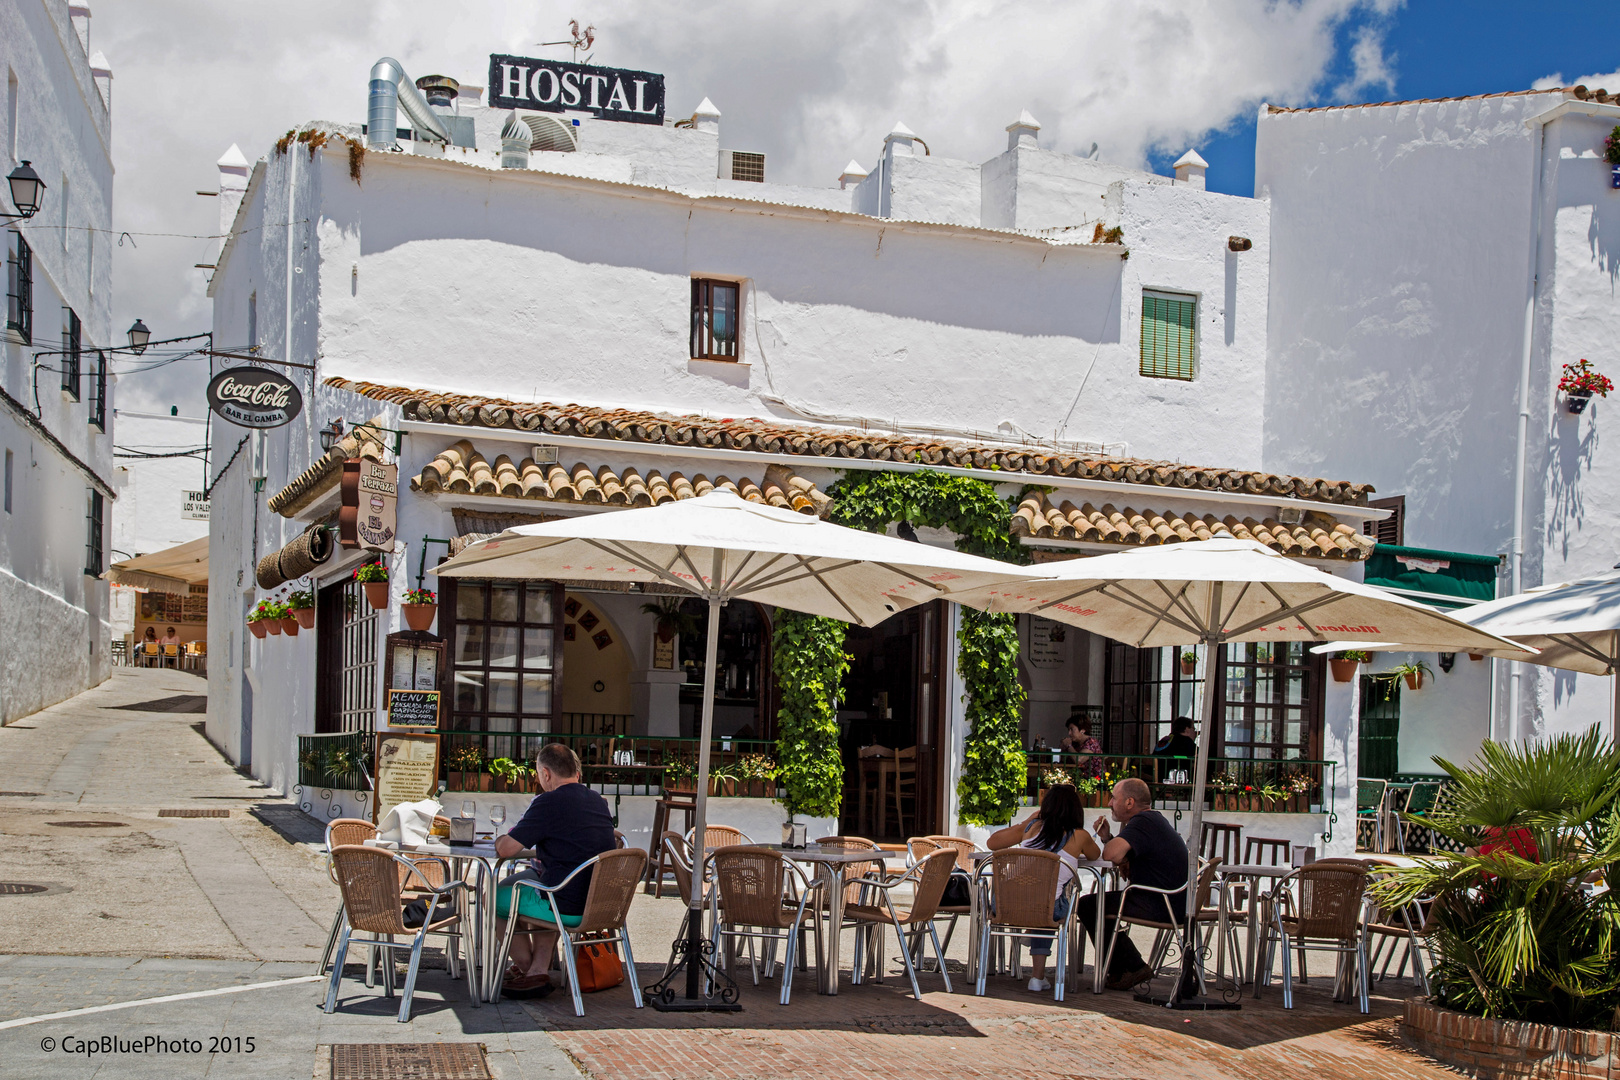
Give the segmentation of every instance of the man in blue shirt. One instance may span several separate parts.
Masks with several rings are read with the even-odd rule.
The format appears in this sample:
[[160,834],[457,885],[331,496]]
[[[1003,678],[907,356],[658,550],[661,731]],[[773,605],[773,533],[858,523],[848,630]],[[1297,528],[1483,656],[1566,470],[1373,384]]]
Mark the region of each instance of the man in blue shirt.
[[[535,762],[542,793],[534,798],[520,821],[496,841],[496,854],[506,859],[530,848],[538,855],[533,868],[504,882],[497,895],[497,914],[503,919],[510,917],[512,882],[520,878],[537,879],[543,885],[556,886],[588,859],[617,847],[611,812],[602,796],[580,783],[580,761],[573,751],[563,744],[552,743],[542,747]],[[589,890],[591,872],[579,874],[556,896],[558,912],[554,912],[544,896],[531,889],[519,890],[518,932],[513,938],[502,993],[520,997],[541,995],[550,991],[549,971],[558,936],[555,930],[524,935],[524,922],[535,920],[572,926],[579,924]]]

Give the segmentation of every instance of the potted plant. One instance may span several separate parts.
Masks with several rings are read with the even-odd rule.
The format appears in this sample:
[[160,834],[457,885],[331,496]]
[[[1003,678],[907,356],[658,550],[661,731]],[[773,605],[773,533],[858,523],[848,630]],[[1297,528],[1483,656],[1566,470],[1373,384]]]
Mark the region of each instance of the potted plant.
[[1210,778],[1209,785],[1212,796],[1213,810],[1233,810],[1238,808],[1235,804],[1236,793],[1240,785],[1236,776],[1229,772],[1224,771]]
[[1403,663],[1390,671],[1379,673],[1375,678],[1386,683],[1385,698],[1389,698],[1389,689],[1399,679],[1404,679],[1409,690],[1418,691],[1422,689],[1425,676],[1432,677],[1434,671],[1423,661],[1419,661]]
[[1592,368],[1590,362],[1583,358],[1575,364],[1564,364],[1558,390],[1566,395],[1566,410],[1573,415],[1582,413],[1594,395],[1604,397],[1615,388],[1612,381]]
[[308,590],[299,590],[291,593],[287,600],[287,606],[299,626],[305,629],[313,629],[315,622],[315,600],[313,592]]
[[1620,189],[1620,126],[1616,126],[1605,140],[1605,160],[1611,165],[1611,187]]
[[663,787],[666,793],[695,793],[697,770],[694,763],[680,758],[675,758],[665,763]]
[[713,763],[710,768],[709,785],[709,797],[735,797],[737,793],[738,778],[736,765],[728,763]]
[[402,606],[406,622],[412,631],[427,631],[433,623],[438,605],[436,594],[430,590],[418,588],[405,591]]
[[1196,668],[1197,656],[1196,652],[1190,650],[1182,653],[1180,659],[1181,670],[1184,675],[1191,676],[1196,674]]
[[479,776],[483,768],[484,760],[481,749],[475,745],[467,745],[454,750],[448,755],[447,762],[449,770],[447,778],[447,789],[461,791],[480,790]]
[[[271,631],[274,603],[267,598],[259,601],[247,618],[247,625],[255,638],[263,639]],[[274,632],[280,633],[279,620],[274,627]]]
[[287,601],[283,601],[278,604],[283,632],[288,637],[297,636],[300,629],[300,622],[295,615],[292,607]]
[[1359,664],[1370,661],[1370,653],[1364,650],[1347,650],[1337,654],[1331,658],[1329,662],[1334,681],[1342,683],[1354,681]]
[[373,609],[384,610],[388,607],[389,594],[388,571],[385,565],[379,562],[365,563],[354,571],[354,580],[363,585],[367,601]]
[[736,767],[739,783],[739,794],[745,797],[767,798],[774,797],[777,768],[776,762],[766,755],[760,754],[745,754],[739,760]]
[[498,757],[488,761],[487,770],[492,778],[490,789],[496,792],[524,792],[528,789],[527,780],[532,770],[522,763],[506,757]]
[[697,631],[697,617],[682,610],[683,599],[676,597],[667,597],[659,600],[642,604],[641,609],[643,613],[653,616],[655,632],[660,642],[667,642],[677,635],[695,635]]

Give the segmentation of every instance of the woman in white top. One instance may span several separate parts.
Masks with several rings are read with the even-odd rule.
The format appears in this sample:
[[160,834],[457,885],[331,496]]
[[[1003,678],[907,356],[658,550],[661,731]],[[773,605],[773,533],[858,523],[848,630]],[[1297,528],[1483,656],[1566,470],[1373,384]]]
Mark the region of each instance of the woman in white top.
[[[1078,860],[1095,860],[1100,858],[1100,847],[1084,825],[1084,812],[1076,789],[1071,784],[1058,784],[1049,788],[1037,813],[992,834],[987,841],[988,849],[999,850],[1018,846],[1057,853],[1062,861],[1053,913],[1054,920],[1061,922],[1069,914],[1069,900],[1064,891],[1074,874]],[[1033,968],[1029,989],[1033,992],[1042,992],[1052,988],[1044,973],[1053,944],[1053,934],[1039,934],[1028,938]]]

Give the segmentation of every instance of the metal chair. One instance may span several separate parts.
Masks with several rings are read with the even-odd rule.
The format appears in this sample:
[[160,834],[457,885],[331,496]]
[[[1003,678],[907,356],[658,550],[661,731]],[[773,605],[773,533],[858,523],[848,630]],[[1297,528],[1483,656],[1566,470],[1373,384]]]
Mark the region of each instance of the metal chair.
[[[758,847],[740,846],[724,848],[710,856],[714,880],[711,903],[714,914],[714,941],[717,953],[723,944],[740,939],[784,944],[780,1004],[789,1004],[796,956],[811,900],[819,895],[822,883],[811,879],[804,870],[775,851]],[[820,976],[825,967],[824,947],[819,932],[817,936],[817,971]],[[765,977],[770,978],[774,964],[774,948],[765,952]],[[754,966],[754,982],[758,985],[759,971]],[[789,897],[789,881],[797,897]]]
[[[1185,922],[1185,888],[1158,888],[1131,883],[1122,891],[1120,909],[1103,963],[1106,970],[1110,970],[1113,952],[1120,935],[1137,926],[1155,930],[1155,939],[1148,956],[1148,964],[1156,973]],[[1220,859],[1202,860],[1196,884],[1195,944],[1207,945],[1208,937],[1218,931],[1220,910],[1209,903]],[[1162,920],[1126,913],[1125,904],[1132,891],[1161,899],[1166,915]],[[1218,940],[1218,970],[1223,972],[1226,953],[1230,950],[1235,968],[1241,970],[1237,947],[1235,926],[1229,923],[1226,941]],[[1203,967],[1200,963],[1195,965],[1200,985],[1200,994],[1205,991]],[[1203,944],[1196,941],[1198,926],[1206,927]]]
[[[626,924],[628,911],[644,873],[648,854],[643,849],[626,847],[605,852],[583,862],[553,887],[522,878],[513,883],[506,929],[498,965],[504,971],[511,940],[516,933],[534,934],[554,931],[559,936],[564,970],[568,978],[576,1017],[585,1015],[575,956],[576,944],[616,943],[623,945],[625,978],[630,985],[635,1009],[644,1007]],[[532,889],[546,901],[554,914],[559,911],[556,894],[582,873],[590,873],[590,885],[578,925],[571,927],[566,924],[566,916],[559,916],[555,922],[524,917],[530,928],[518,931],[519,889]],[[493,1000],[499,1001],[499,989]]]
[[[937,834],[907,839],[908,860],[914,865],[934,850],[951,850],[955,858],[954,874],[959,875],[971,889],[974,870],[973,855],[976,849],[972,841],[961,837]],[[961,916],[972,916],[972,904],[949,905],[942,903],[937,907],[937,916],[949,916],[944,942],[944,950],[948,951],[951,940]],[[923,961],[919,943],[916,960]]]
[[992,939],[998,937],[1018,940],[1038,931],[1056,932],[1054,999],[1064,1001],[1067,980],[1070,918],[1055,920],[1053,913],[1063,866],[1061,857],[1053,852],[1019,847],[997,851],[979,869],[979,885],[989,893],[983,905],[984,913],[978,941],[978,975],[975,993],[980,996],[985,995]]
[[[385,850],[361,846],[340,845],[330,852],[343,899],[345,922],[338,944],[323,1011],[333,1014],[347,953],[354,931],[372,935],[363,943],[387,956],[394,949],[410,950],[410,958],[397,1020],[408,1023],[423,944],[430,933],[459,938],[460,914],[439,915],[439,905],[469,885],[459,879],[434,889],[423,878],[422,889],[428,897],[426,914],[420,927],[405,926],[401,874],[420,877],[419,865]],[[385,995],[393,997],[394,964],[390,956],[383,964]],[[477,1004],[475,980],[468,978],[469,999]],[[395,936],[410,936],[410,942],[394,941]]]
[[1369,1012],[1369,966],[1366,946],[1364,900],[1368,867],[1347,861],[1319,861],[1300,868],[1278,882],[1269,895],[1271,921],[1262,944],[1260,984],[1268,983],[1277,948],[1282,951],[1284,1009],[1293,1009],[1291,950],[1334,952],[1341,960],[1352,959],[1360,1012]]
[[[704,851],[731,846],[752,845],[753,841],[738,828],[717,824],[705,824]],[[695,827],[685,833],[685,841],[692,846],[694,839]]]
[[[377,834],[377,828],[372,822],[362,819],[337,818],[327,823],[325,840],[328,874],[333,883],[341,887],[331,853],[337,846],[362,846],[365,840],[374,839]],[[325,976],[340,935],[345,925],[345,908],[341,900],[334,917],[318,968],[317,975]],[[371,971],[368,966],[368,980]]]
[[1427,818],[1436,808],[1443,785],[1438,780],[1414,782],[1408,795],[1403,815],[1397,826],[1397,845],[1401,854],[1406,852],[1406,834],[1408,824],[1427,831],[1429,838],[1424,849],[1433,849],[1433,828],[1427,824]]
[[1388,792],[1388,780],[1360,778],[1357,782],[1357,829],[1365,821],[1371,821],[1373,837],[1373,850],[1379,852],[1387,851],[1384,819]]
[[[901,944],[901,956],[916,1000],[922,1000],[912,951],[920,952],[924,930],[933,943],[939,972],[942,976],[947,994],[951,986],[934,920],[946,885],[955,868],[955,853],[937,848],[899,877],[881,881],[869,879],[864,883],[883,900],[882,908],[875,904],[845,907],[845,916],[856,923],[852,982],[861,983],[865,954],[872,949],[872,938],[876,935],[878,955],[874,964],[880,982],[882,973],[882,928],[892,925]],[[894,905],[893,890],[903,884],[914,885],[911,906],[902,914]],[[908,928],[913,938],[908,942]]]
[[1232,866],[1237,860],[1242,839],[1242,825],[1232,824],[1202,822],[1199,850],[1201,857],[1207,859],[1220,859],[1223,864]]

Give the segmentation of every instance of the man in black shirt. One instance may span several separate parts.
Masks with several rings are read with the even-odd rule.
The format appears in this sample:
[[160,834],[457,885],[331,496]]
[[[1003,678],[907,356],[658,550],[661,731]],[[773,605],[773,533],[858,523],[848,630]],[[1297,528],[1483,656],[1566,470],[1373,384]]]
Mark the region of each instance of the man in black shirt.
[[[525,920],[533,919],[556,924],[558,917],[543,895],[531,889],[514,890],[510,882],[525,877],[555,887],[584,862],[617,846],[611,812],[601,795],[580,783],[579,758],[566,745],[555,743],[544,745],[535,761],[542,793],[533,799],[521,820],[507,834],[496,839],[496,854],[505,859],[532,848],[538,855],[534,868],[504,882],[497,895],[497,915],[508,918],[512,892],[519,892],[519,931]],[[548,971],[558,938],[555,931],[513,936],[503,993],[535,997],[550,989]],[[592,876],[588,870],[573,879],[556,897],[562,923],[571,927],[580,923]]]
[[[1171,824],[1151,806],[1152,796],[1147,783],[1131,777],[1114,785],[1109,807],[1113,818],[1123,824],[1117,837],[1110,828],[1108,815],[1099,815],[1094,828],[1103,845],[1102,858],[1123,867],[1132,884],[1178,890],[1167,897],[1176,922],[1184,921],[1189,857],[1187,846]],[[1106,987],[1126,991],[1154,975],[1127,934],[1119,937],[1108,969]],[[1162,922],[1166,917],[1165,896],[1132,890],[1123,907],[1124,914]],[[1105,937],[1093,943],[1099,958],[1105,954],[1117,923],[1113,917],[1120,913],[1123,890],[1112,890],[1105,897]],[[1095,934],[1098,895],[1090,894],[1081,898],[1076,909],[1088,934]]]

